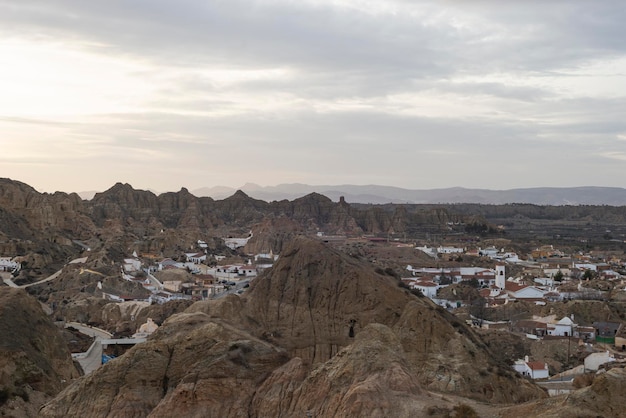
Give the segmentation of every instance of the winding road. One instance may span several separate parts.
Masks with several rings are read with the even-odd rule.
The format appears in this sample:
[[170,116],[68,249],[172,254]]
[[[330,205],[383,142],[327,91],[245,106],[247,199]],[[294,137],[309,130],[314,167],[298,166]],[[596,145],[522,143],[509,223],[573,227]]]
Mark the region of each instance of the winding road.
[[[19,288],[26,288],[48,282],[55,279],[63,272],[63,268],[50,276],[42,280],[24,285],[17,285],[12,281],[10,273],[7,277],[3,272],[2,277],[3,282],[10,287]],[[87,261],[87,257],[83,257],[71,261],[67,264],[74,264],[83,263]]]
[[92,327],[88,325],[75,322],[65,322],[65,328],[71,327],[88,336],[95,337],[94,341],[87,352],[83,353],[73,354],[73,358],[78,361],[82,368],[85,375],[87,375],[102,366],[102,355],[103,353],[101,340],[109,339],[112,338],[112,334],[102,329],[96,327]]

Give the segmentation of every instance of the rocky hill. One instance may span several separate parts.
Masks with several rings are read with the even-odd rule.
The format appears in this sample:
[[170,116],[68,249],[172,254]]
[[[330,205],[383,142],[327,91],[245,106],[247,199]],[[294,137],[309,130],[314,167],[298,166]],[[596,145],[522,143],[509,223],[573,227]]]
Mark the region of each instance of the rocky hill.
[[166,417],[179,416],[234,417],[248,416],[249,406],[258,385],[271,371],[288,361],[285,353],[268,343],[257,339],[242,331],[211,321],[208,315],[199,313],[173,315],[153,336],[150,341],[134,347],[121,357],[109,363],[97,371],[71,385],[41,411],[43,417],[93,416],[108,417]]
[[340,198],[337,203],[317,192],[296,199],[267,202],[253,198],[240,191],[222,200],[195,196],[186,189],[159,195],[120,183],[86,201],[73,194],[57,193],[53,194],[39,193],[30,186],[8,179],[0,179],[0,249],[11,254],[24,255],[48,244],[47,253],[67,259],[69,250],[77,254],[80,248],[72,242],[78,239],[93,250],[116,248],[119,255],[113,261],[121,261],[122,254],[134,251],[171,256],[189,249],[199,239],[206,240],[212,250],[225,248],[221,237],[242,237],[254,232],[246,252],[280,252],[285,242],[298,234],[313,234],[320,232],[330,235],[424,238],[431,236],[496,236],[503,231],[510,237],[529,239],[556,236],[576,243],[585,238],[607,241],[612,236],[620,236],[626,232],[626,211],[623,207],[601,206],[540,206],[525,204],[495,205],[465,204],[390,204],[378,205],[350,204]]
[[510,402],[531,398],[538,395],[536,388],[516,379],[505,364],[497,364],[480,338],[454,317],[425,298],[417,297],[401,286],[396,278],[376,272],[370,264],[340,252],[316,240],[298,236],[283,252],[281,257],[270,272],[253,283],[250,290],[235,309],[226,303],[215,306],[199,303],[191,309],[200,309],[205,305],[209,313],[224,318],[238,318],[239,325],[285,349],[292,356],[314,364],[325,362],[353,341],[352,335],[356,335],[369,324],[382,324],[390,328],[397,336],[419,382],[428,389],[452,392],[496,402]]
[[335,203],[325,196],[315,193],[290,201],[274,201],[270,203],[252,198],[240,191],[225,199],[217,201],[207,197],[196,197],[184,188],[179,191],[156,195],[149,191],[137,190],[128,184],[118,183],[105,192],[98,193],[89,201],[81,200],[76,193],[40,193],[26,184],[8,179],[0,179],[0,248],[9,253],[22,255],[48,244],[50,254],[62,254],[62,258],[67,258],[69,249],[77,254],[81,248],[74,243],[78,241],[94,250],[120,247],[125,253],[131,246],[134,250],[159,254],[187,250],[199,239],[206,240],[213,249],[224,245],[218,237],[245,236],[252,230],[255,234],[248,250],[280,251],[284,242],[299,233],[313,234],[323,232],[329,235],[406,234],[425,228],[430,231],[448,231],[450,222],[459,223],[463,218],[446,209],[396,206],[367,207],[357,208],[341,200]]
[[55,395],[73,379],[78,377],[79,373],[74,364],[67,346],[59,330],[46,315],[37,301],[22,290],[4,287],[0,289],[0,361],[0,416],[36,416],[39,406],[45,401]]
[[285,247],[281,258],[268,273],[256,279],[245,296],[230,295],[222,300],[197,302],[183,313],[171,316],[146,344],[137,346],[91,375],[74,383],[42,410],[42,416],[170,416],[174,415],[230,417],[239,416],[297,416],[313,411],[318,416],[414,416],[424,411],[424,392],[437,391],[491,403],[519,402],[546,396],[542,390],[514,374],[506,365],[498,363],[480,337],[462,323],[426,299],[412,294],[393,277],[378,273],[368,264],[340,252],[317,240],[298,236]]

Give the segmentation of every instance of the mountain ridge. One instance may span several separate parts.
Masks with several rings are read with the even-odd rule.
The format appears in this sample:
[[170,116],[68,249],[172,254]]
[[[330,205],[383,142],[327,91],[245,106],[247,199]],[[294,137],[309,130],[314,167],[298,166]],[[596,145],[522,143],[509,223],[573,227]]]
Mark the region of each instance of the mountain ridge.
[[478,189],[458,187],[431,189],[409,189],[392,186],[370,185],[310,185],[298,183],[286,183],[273,186],[260,186],[248,183],[238,189],[219,186],[210,188],[206,187],[192,190],[193,194],[200,197],[211,197],[215,199],[221,199],[231,195],[239,189],[254,198],[267,201],[292,200],[314,192],[324,195],[335,201],[339,201],[342,196],[349,203],[375,204],[392,203],[407,204],[470,203],[495,204],[524,203],[542,205],[602,205],[621,206],[626,205],[626,189],[617,187],[588,186],[570,187],[547,187],[519,188],[504,190]]
[[[343,197],[347,202],[362,204],[450,204],[465,203],[488,204],[531,204],[556,206],[575,205],[595,205],[626,206],[626,188],[601,186],[537,187],[506,189],[488,189],[456,187],[429,189],[410,189],[393,186],[375,185],[311,185],[300,183],[283,183],[273,186],[262,186],[252,183],[247,183],[240,187],[217,186],[192,189],[190,193],[198,197],[209,197],[216,200],[221,200],[231,196],[238,191],[242,191],[252,198],[268,202],[286,200],[293,200],[314,193],[322,194],[337,203]],[[84,200],[91,200],[99,192],[91,190],[76,193]],[[157,191],[149,190],[159,196]]]

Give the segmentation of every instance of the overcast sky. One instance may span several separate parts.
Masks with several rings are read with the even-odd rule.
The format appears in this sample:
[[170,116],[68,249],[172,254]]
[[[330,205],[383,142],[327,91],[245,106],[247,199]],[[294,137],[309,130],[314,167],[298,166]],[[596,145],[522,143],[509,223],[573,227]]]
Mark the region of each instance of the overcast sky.
[[120,181],[141,189],[172,191],[221,185],[238,187],[249,181],[265,186],[295,182],[315,185],[374,184],[423,189],[459,186],[496,189],[547,186],[626,186],[626,10],[623,1],[553,0],[484,1],[478,0],[284,0],[170,1],[0,0],[0,176],[26,182],[42,192],[104,190]]

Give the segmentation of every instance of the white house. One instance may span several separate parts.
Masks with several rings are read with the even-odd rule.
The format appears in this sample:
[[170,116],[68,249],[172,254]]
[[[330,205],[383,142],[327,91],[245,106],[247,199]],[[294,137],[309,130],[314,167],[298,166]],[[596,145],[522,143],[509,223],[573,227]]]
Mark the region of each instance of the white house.
[[424,247],[416,247],[416,249],[421,251],[433,258],[437,258],[437,252],[434,248],[426,246],[422,246]]
[[221,280],[226,279],[239,279],[257,277],[257,270],[256,266],[252,265],[225,265],[207,269],[207,274],[210,274],[217,278]]
[[453,247],[449,247],[439,246],[437,249],[437,253],[442,254],[452,254],[463,253],[464,249],[463,248]]
[[123,267],[125,272],[136,272],[141,270],[141,261],[137,259],[127,258],[129,259],[124,259],[124,262]]
[[586,270],[597,271],[597,266],[596,264],[584,263],[576,263],[575,262],[574,267],[581,270]]
[[253,234],[250,230],[249,236],[245,238],[224,238],[225,245],[232,249],[232,250],[245,246],[250,238],[252,238]]
[[12,272],[16,270],[19,270],[20,264],[20,263],[14,261],[9,257],[0,257],[0,271],[3,271]]
[[604,352],[594,353],[587,356],[584,360],[584,365],[585,371],[598,371],[599,367],[604,364],[615,361],[615,358],[610,356],[609,350]]
[[551,278],[534,278],[534,282],[541,286],[554,286],[555,284],[554,280]]
[[259,260],[260,259],[277,261],[279,255],[277,253],[276,255],[271,251],[268,253],[260,253],[255,255],[254,258],[255,262]]
[[519,300],[530,299],[534,300],[539,299],[543,299],[546,292],[534,286],[527,286],[515,291],[510,291],[508,292],[511,298]]
[[573,332],[577,325],[568,317],[566,316],[560,320],[556,323],[552,324],[548,324],[548,328],[547,329],[548,335],[559,336],[573,336]]
[[166,258],[164,259],[158,263],[158,270],[160,271],[166,268],[184,268],[184,264],[173,260],[170,258]]
[[187,253],[185,254],[187,261],[196,264],[200,264],[206,260],[207,256],[205,253],[201,252],[197,253]]
[[494,247],[490,247],[488,248],[484,248],[486,249],[479,248],[478,254],[481,256],[493,257],[497,256],[498,252],[498,250]]
[[529,361],[529,357],[525,356],[523,360],[518,360],[514,362],[513,368],[519,373],[523,376],[529,377],[532,379],[543,379],[549,377],[549,372],[547,364],[542,362],[534,361]]
[[446,286],[441,286],[431,281],[423,280],[418,280],[410,284],[411,288],[420,290],[423,295],[431,299],[435,298],[437,294],[438,289]]

